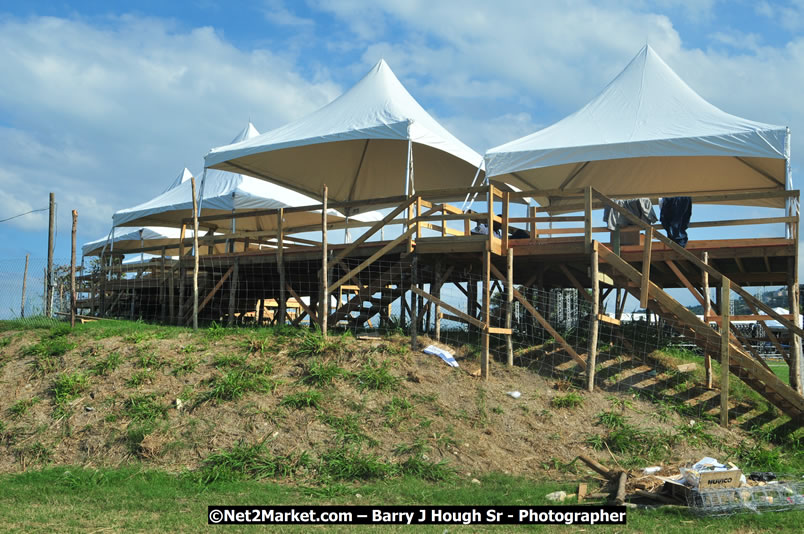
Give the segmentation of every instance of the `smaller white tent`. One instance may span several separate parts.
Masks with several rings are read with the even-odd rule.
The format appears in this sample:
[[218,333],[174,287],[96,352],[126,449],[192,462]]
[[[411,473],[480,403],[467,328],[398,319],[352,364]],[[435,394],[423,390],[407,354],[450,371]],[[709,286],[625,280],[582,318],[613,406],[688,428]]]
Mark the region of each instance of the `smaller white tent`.
[[316,199],[321,199],[323,186],[327,184],[329,201],[357,201],[403,195],[409,192],[409,166],[413,176],[411,181],[417,190],[469,187],[482,161],[482,157],[451,134],[425,111],[400,82],[384,60],[380,60],[359,82],[332,102],[307,116],[254,138],[213,149],[205,157],[205,167],[243,173],[280,185]]
[[[207,170],[202,180],[196,180],[196,193],[200,198],[201,216],[219,215],[228,216],[235,212],[311,206],[320,202],[289,189],[244,175],[218,170]],[[133,207],[117,211],[112,218],[114,226],[161,226],[180,227],[185,220],[192,218],[192,183],[187,179],[154,199]],[[235,230],[252,231],[269,231],[277,228],[276,215],[269,216],[241,217],[235,219]],[[321,224],[320,210],[286,213],[284,225],[288,227]],[[235,143],[258,136],[256,128],[251,123],[234,139]],[[376,211],[353,217],[360,221],[374,221],[383,218]],[[344,217],[337,211],[329,210],[333,222],[343,221]],[[225,219],[221,219],[216,226],[226,225],[226,231],[230,223]]]
[[[608,196],[633,195],[654,197],[716,192],[747,192],[792,189],[789,166],[790,137],[788,128],[748,120],[724,112],[702,98],[667,65],[650,46],[645,46],[619,75],[596,97],[576,112],[540,131],[488,150],[485,156],[487,177],[526,189],[555,190],[579,189],[591,185]],[[745,202],[746,204],[784,207],[784,198]],[[541,205],[558,206],[554,200],[543,197],[536,199]]]
[[[82,256],[98,256],[102,254],[125,254],[136,252],[145,247],[165,247],[165,256],[177,256],[179,252],[180,229],[169,227],[152,227],[134,228],[120,227],[114,229],[113,235],[85,243],[82,247]],[[216,252],[223,253],[226,248],[221,244],[216,244],[215,248]],[[192,238],[193,234],[191,229],[187,229],[185,238]],[[151,252],[161,254],[161,250],[155,250]],[[206,245],[201,252],[207,252]]]

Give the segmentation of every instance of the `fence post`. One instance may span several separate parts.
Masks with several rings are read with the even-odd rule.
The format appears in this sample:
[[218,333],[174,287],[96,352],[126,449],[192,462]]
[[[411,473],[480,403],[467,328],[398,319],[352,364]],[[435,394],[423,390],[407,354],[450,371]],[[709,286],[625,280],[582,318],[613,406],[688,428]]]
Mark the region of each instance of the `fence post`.
[[[513,280],[514,278],[514,261],[513,248],[507,248],[507,277],[506,284],[507,288],[505,312],[505,327],[510,330],[512,329],[512,317],[514,294]],[[507,364],[509,367],[514,365],[513,342],[513,332],[506,334],[507,356]],[[507,232],[507,228],[503,229]],[[509,199],[506,196],[506,201]]]
[[21,308],[20,317],[24,319],[25,313],[26,286],[27,284],[27,275],[29,263],[29,254],[26,254],[24,273],[23,280],[22,289],[21,304]]
[[490,333],[489,331],[490,321],[490,271],[491,253],[489,249],[490,241],[483,253],[483,319],[484,326],[482,332],[481,374],[484,380],[488,380],[489,372]]
[[286,280],[284,262],[284,232],[283,228],[284,208],[279,208],[277,216],[277,231],[278,235],[277,250],[277,262],[279,278],[279,298],[278,309],[279,319],[274,323],[278,325],[284,325],[286,313],[286,292],[285,288]]
[[53,263],[54,243],[55,221],[55,196],[52,191],[49,195],[49,217],[48,246],[47,261],[45,307],[45,315],[52,318],[53,276]]
[[592,248],[592,186],[587,186],[584,191],[584,245],[586,253],[590,253]]
[[721,367],[720,424],[724,428],[728,427],[729,378],[729,348],[730,316],[730,280],[724,276],[722,278],[720,311],[722,319],[721,328],[721,345],[720,349],[721,357]]
[[587,388],[590,393],[594,390],[594,383],[596,362],[599,322],[598,314],[599,314],[600,293],[599,286],[599,270],[597,242],[593,242],[590,255],[591,263],[592,306],[590,314],[590,330],[588,342],[587,373]]
[[70,304],[70,318],[71,328],[74,328],[75,324],[76,307],[77,303],[76,292],[76,278],[75,274],[76,266],[76,233],[78,214],[76,210],[72,210],[72,221],[71,244],[71,253],[70,276],[71,289]]
[[[704,297],[704,322],[709,323],[707,318],[711,315],[712,310],[711,305],[709,281],[709,275],[708,271],[704,269],[702,272],[702,281]],[[711,355],[707,352],[704,357],[706,389],[712,389],[713,380],[712,371],[712,360]],[[704,250],[702,260],[704,264],[708,264],[708,252]]]
[[193,254],[194,258],[193,275],[193,319],[192,317],[193,330],[197,331],[198,327],[198,284],[199,262],[198,235],[198,221],[197,204],[195,178],[192,176],[191,181],[193,216]]
[[[410,330],[411,334],[411,350],[416,351],[418,347],[418,333],[419,323],[418,318],[419,314],[418,299],[416,294],[412,291],[411,308],[411,326]],[[418,288],[418,255],[413,252],[411,260],[411,288]]]
[[322,284],[321,297],[319,308],[321,328],[324,339],[327,338],[329,294],[328,289],[328,260],[327,227],[327,218],[328,188],[324,184],[322,195],[322,263],[321,280]]

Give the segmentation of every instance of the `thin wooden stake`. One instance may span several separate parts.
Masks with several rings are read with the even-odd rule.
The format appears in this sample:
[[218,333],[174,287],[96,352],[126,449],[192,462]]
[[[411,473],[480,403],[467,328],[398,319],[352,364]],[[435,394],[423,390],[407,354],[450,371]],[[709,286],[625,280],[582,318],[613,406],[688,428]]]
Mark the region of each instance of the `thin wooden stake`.
[[324,184],[322,194],[322,260],[321,283],[320,314],[319,315],[321,328],[324,339],[327,339],[327,326],[329,297],[328,286],[328,255],[327,232],[327,216],[328,188]]
[[[712,314],[709,281],[709,275],[708,271],[704,269],[702,272],[702,281],[704,297],[704,321],[708,322],[706,318]],[[705,368],[705,374],[706,388],[711,390],[713,386],[712,363],[712,359],[711,355],[708,351],[705,355],[705,360],[704,364]],[[702,260],[704,264],[708,264],[708,252],[704,251]]]
[[22,288],[21,305],[21,310],[20,317],[23,318],[25,317],[25,305],[26,295],[27,275],[29,263],[29,254],[26,254],[24,273],[23,280]]
[[284,208],[280,208],[277,217],[278,245],[277,254],[277,265],[279,273],[279,307],[278,305],[279,320],[276,324],[285,324],[287,299],[285,289],[286,282],[284,260],[284,232],[283,228],[284,222]]
[[648,228],[645,232],[645,239],[642,262],[642,277],[640,295],[640,308],[646,309],[648,305],[650,283],[651,253],[651,249],[653,237],[653,228]]
[[194,257],[193,276],[193,317],[192,321],[194,330],[198,330],[198,315],[199,305],[198,284],[199,262],[198,235],[198,221],[197,204],[195,178],[191,177],[191,186],[193,213],[193,253]]
[[590,319],[590,330],[588,342],[587,373],[587,390],[591,392],[594,390],[595,369],[599,326],[599,307],[600,299],[599,276],[599,269],[597,243],[593,242],[590,255],[591,265],[592,303]]
[[[489,361],[490,339],[489,327],[490,325],[490,275],[491,253],[487,248],[483,254],[483,316],[484,327],[482,331],[481,375],[484,380],[487,380],[489,375]],[[488,231],[492,232],[492,227],[490,226]],[[494,190],[490,189],[490,196]],[[493,203],[493,196],[489,203]]]
[[[514,263],[514,259],[513,248],[507,248],[507,268],[505,322],[505,328],[512,329],[512,318],[514,294],[513,295]],[[507,364],[510,368],[514,364],[513,343],[513,334],[506,334]],[[506,207],[508,199],[508,193],[506,193]],[[507,210],[505,215],[507,218]]]
[[591,186],[587,186],[584,191],[584,240],[585,250],[587,253],[591,253],[592,245],[592,190]]
[[72,210],[72,221],[71,244],[71,254],[70,277],[71,282],[70,313],[70,318],[71,328],[74,328],[75,324],[75,318],[77,301],[76,296],[76,278],[75,274],[76,266],[76,234],[78,214],[76,210]]
[[[419,325],[418,316],[419,315],[418,304],[419,300],[415,292],[412,293],[411,306],[411,326],[410,330],[411,338],[411,350],[416,352],[418,345],[418,329]],[[414,253],[411,259],[411,289],[418,288],[418,255]]]
[[720,350],[721,362],[721,381],[720,385],[721,389],[720,402],[721,406],[720,415],[720,425],[725,428],[728,427],[729,378],[729,344],[730,338],[729,334],[730,328],[730,280],[723,275],[721,289],[721,303],[720,310],[722,319],[721,328],[721,346]]
[[49,195],[49,218],[48,241],[47,261],[45,305],[45,315],[52,318],[53,283],[53,262],[54,244],[55,222],[55,196],[52,191]]

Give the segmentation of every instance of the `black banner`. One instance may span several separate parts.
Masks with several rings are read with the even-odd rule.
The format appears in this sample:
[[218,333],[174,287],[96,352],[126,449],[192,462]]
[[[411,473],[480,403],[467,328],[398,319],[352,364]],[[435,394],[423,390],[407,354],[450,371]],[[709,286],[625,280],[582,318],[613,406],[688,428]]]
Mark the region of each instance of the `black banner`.
[[269,525],[286,524],[290,525],[307,524],[312,525],[333,524],[374,525],[433,525],[440,524],[471,525],[564,524],[571,525],[626,524],[626,508],[622,506],[575,506],[208,506],[208,524],[260,524]]

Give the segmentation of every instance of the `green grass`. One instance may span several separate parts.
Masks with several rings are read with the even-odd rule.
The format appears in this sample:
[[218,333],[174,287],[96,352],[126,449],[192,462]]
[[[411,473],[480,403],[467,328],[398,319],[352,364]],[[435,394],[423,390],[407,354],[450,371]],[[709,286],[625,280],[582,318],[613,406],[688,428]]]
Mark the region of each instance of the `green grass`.
[[353,377],[359,390],[366,390],[385,391],[395,389],[400,380],[389,372],[387,362],[378,363],[374,360],[370,358],[361,368],[358,372],[354,373]]
[[583,404],[584,400],[583,396],[575,392],[571,392],[566,394],[553,397],[550,401],[550,405],[555,408],[575,408]]
[[94,363],[91,368],[96,375],[106,375],[115,370],[121,365],[121,358],[119,353],[115,351],[108,354],[106,357],[99,360]]
[[308,390],[286,395],[280,400],[280,405],[296,409],[313,408],[318,409],[321,405],[323,398],[321,392],[314,390]]
[[21,399],[15,403],[10,407],[8,411],[12,418],[19,418],[25,415],[29,409],[35,405],[40,402],[40,398],[35,396],[29,399]]
[[[115,470],[99,470],[70,467],[50,468],[0,477],[0,524],[9,531],[32,532],[142,532],[146,531],[209,532],[207,506],[213,504],[248,505],[262,504],[283,505],[462,505],[466,506],[547,505],[545,494],[559,490],[575,493],[578,484],[533,480],[494,474],[478,477],[481,484],[471,484],[468,479],[456,479],[447,484],[406,477],[356,483],[340,482],[313,486],[280,482],[247,480],[249,471],[260,473],[270,472],[272,457],[266,458],[247,450],[245,454],[229,451],[228,458],[219,458],[207,468],[210,475],[221,474],[214,482],[200,487],[198,478],[144,470],[138,464]],[[312,528],[321,531],[342,533],[361,532],[393,532],[456,533],[526,531],[535,532],[589,532],[611,534],[616,532],[720,534],[735,532],[796,532],[804,519],[804,511],[756,515],[746,514],[729,517],[697,518],[682,509],[658,509],[654,510],[628,510],[627,526],[530,526],[502,527],[478,525],[382,526],[344,525]],[[267,531],[310,532],[310,526],[266,527]],[[255,532],[255,526],[225,526],[226,532]]]
[[133,420],[138,421],[152,421],[158,418],[167,418],[168,406],[159,402],[154,394],[144,394],[142,395],[134,395],[125,400],[123,409],[124,413]]
[[211,401],[216,402],[234,401],[242,398],[248,392],[272,392],[276,386],[276,382],[268,376],[270,365],[262,370],[257,370],[247,367],[236,368],[213,378],[209,383],[210,389],[200,394],[199,402]]
[[346,376],[350,373],[333,362],[323,362],[316,360],[312,360],[306,367],[305,373],[299,382],[312,386],[323,387],[332,385],[337,378]]

